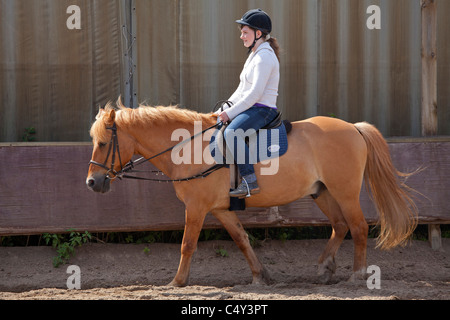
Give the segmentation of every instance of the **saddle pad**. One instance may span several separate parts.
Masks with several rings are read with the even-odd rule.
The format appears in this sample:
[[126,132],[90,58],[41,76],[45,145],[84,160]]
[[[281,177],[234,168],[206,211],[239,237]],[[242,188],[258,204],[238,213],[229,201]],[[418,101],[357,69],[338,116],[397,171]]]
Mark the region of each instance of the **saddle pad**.
[[[255,134],[248,136],[249,143],[248,144],[250,152],[250,163],[253,164],[266,160],[274,159],[285,154],[288,149],[288,143],[286,129],[283,122],[279,127],[271,129],[261,129],[256,132],[256,138]],[[221,130],[216,130],[213,135],[210,142],[210,152],[215,161],[219,164],[234,164],[234,159],[230,150],[224,146],[223,134]],[[227,152],[222,152],[227,149]]]

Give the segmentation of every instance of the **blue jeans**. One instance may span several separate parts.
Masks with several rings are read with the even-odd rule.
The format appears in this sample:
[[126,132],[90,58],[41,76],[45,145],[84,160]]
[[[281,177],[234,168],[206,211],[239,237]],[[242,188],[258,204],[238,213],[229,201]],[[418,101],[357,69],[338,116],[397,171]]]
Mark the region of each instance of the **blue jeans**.
[[255,173],[253,165],[250,161],[250,152],[245,140],[246,136],[254,130],[257,131],[272,121],[276,117],[278,110],[268,107],[258,107],[254,106],[236,116],[224,131],[224,139],[226,140],[227,146],[234,146],[234,150],[228,149],[231,151],[240,173],[242,177]]

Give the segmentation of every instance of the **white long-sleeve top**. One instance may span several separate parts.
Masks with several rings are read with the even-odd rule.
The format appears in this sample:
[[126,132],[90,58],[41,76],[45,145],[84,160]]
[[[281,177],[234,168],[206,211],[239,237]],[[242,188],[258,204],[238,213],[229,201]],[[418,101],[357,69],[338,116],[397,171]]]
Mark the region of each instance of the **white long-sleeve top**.
[[240,75],[240,83],[237,89],[229,99],[233,104],[231,108],[224,104],[224,110],[231,120],[244,111],[248,109],[257,103],[273,108],[277,108],[276,103],[278,94],[279,78],[279,62],[274,51],[268,42],[264,42],[258,46],[255,52],[252,52],[247,59]]

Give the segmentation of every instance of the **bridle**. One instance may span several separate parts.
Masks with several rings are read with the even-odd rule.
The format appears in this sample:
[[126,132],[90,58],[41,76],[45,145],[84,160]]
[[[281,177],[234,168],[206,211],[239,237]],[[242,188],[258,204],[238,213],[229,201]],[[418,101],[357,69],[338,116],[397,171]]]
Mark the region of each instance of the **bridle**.
[[[136,160],[131,160],[123,166],[121,160],[120,151],[117,133],[117,127],[114,121],[112,127],[105,128],[112,131],[106,158],[104,162],[100,163],[91,159],[89,165],[93,164],[107,170],[106,174],[106,178],[112,180],[125,178],[161,182],[176,182],[189,181],[193,179],[204,178],[216,171],[226,166],[225,164],[217,164],[210,168],[198,174],[186,178],[176,179],[157,179],[126,175],[126,173],[134,171],[134,167],[144,163],[161,155],[172,150],[176,147],[189,141],[209,130],[215,128],[222,126],[222,121],[208,128],[173,146],[168,148],[161,152],[148,158],[142,157]],[[115,167],[116,151],[118,154],[121,170],[117,171],[113,168]],[[111,167],[106,166],[112,152]],[[158,173],[163,173],[160,171],[155,171]]]
[[[106,178],[113,180],[117,178],[121,178],[120,175],[124,170],[121,159],[119,146],[117,134],[117,127],[115,121],[112,126],[105,129],[112,131],[111,138],[109,144],[107,155],[105,160],[102,164],[91,159],[89,163],[98,166],[107,170],[106,174]],[[116,151],[118,153],[119,161],[121,166],[121,170],[117,172],[114,168],[115,164]],[[110,156],[112,150],[112,155],[111,166],[110,168],[106,165]],[[110,176],[111,172],[114,176]]]

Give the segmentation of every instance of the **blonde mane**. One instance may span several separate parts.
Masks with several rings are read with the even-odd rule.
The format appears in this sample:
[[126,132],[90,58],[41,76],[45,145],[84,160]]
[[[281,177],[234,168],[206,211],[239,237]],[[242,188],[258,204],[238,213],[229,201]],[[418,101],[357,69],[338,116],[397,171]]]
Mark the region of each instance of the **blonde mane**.
[[[216,121],[217,117],[211,113],[207,114],[201,113],[191,110],[178,108],[177,106],[152,106],[140,104],[138,108],[134,109],[126,107],[122,104],[120,96],[115,105],[109,101],[106,105],[105,108],[100,110],[96,117],[96,120],[92,126],[90,132],[92,137],[104,141],[109,139],[110,133],[106,128],[103,121],[99,121],[112,110],[116,110],[116,117],[115,119],[117,126],[144,125],[148,125],[155,124],[162,125],[175,122],[180,123],[180,125],[186,124],[188,126],[193,125],[194,121],[201,121],[206,125],[213,125]],[[102,126],[98,123],[103,123]]]

